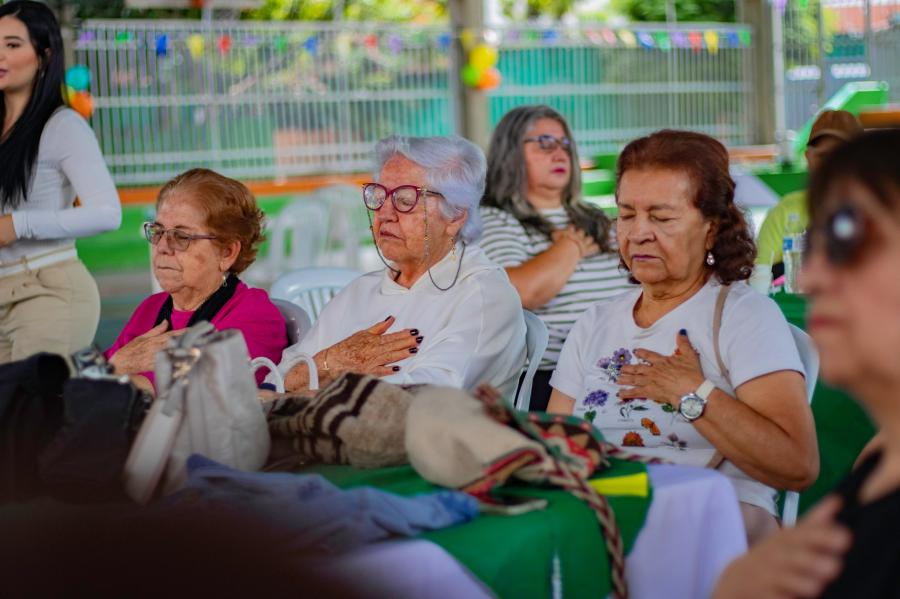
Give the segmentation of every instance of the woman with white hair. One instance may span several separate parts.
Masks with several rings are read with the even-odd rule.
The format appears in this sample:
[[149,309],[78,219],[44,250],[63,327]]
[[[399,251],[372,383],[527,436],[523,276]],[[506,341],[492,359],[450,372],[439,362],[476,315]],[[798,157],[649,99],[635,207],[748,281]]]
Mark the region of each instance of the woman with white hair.
[[363,185],[363,200],[371,216],[373,238],[387,268],[359,277],[327,304],[312,330],[301,342],[285,350],[279,369],[290,392],[308,388],[308,371],[298,354],[313,355],[322,386],[345,371],[370,374],[398,384],[427,383],[471,390],[484,381],[511,395],[525,359],[525,326],[519,297],[503,269],[489,260],[475,243],[482,233],[478,205],[483,193],[486,161],[480,148],[459,137],[392,137],[380,141],[376,146],[377,181]]

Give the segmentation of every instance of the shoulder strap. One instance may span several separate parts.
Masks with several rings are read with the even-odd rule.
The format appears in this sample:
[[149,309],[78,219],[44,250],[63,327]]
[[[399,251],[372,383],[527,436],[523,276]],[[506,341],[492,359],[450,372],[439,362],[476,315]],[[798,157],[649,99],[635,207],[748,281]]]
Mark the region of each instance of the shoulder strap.
[[[715,304],[713,320],[713,345],[718,368],[725,379],[730,383],[730,378],[728,370],[722,358],[719,343],[721,325],[725,302],[730,289],[730,284],[723,284],[720,288]],[[725,460],[724,456],[717,450],[705,467],[715,469],[720,467]]]
[[721,354],[719,341],[721,325],[725,302],[731,287],[730,284],[723,284],[720,288],[716,301],[713,320],[713,343],[715,355],[718,367],[724,378],[730,383],[730,378],[728,370],[724,363]]

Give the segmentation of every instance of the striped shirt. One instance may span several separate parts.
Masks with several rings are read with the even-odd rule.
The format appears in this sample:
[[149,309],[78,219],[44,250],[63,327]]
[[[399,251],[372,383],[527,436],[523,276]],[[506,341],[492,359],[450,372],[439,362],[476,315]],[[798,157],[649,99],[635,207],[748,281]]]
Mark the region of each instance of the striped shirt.
[[[564,342],[576,319],[596,301],[611,297],[633,287],[628,281],[627,274],[619,270],[619,257],[617,252],[597,254],[581,260],[575,270],[557,296],[533,312],[543,320],[548,329],[549,335],[548,345],[539,369],[551,370],[555,367]],[[551,242],[540,233],[526,229],[511,213],[492,207],[480,207],[480,213],[483,219],[484,233],[479,243],[487,256],[503,267],[517,267],[550,247]],[[570,219],[563,208],[540,211],[541,216],[557,228],[566,228]]]

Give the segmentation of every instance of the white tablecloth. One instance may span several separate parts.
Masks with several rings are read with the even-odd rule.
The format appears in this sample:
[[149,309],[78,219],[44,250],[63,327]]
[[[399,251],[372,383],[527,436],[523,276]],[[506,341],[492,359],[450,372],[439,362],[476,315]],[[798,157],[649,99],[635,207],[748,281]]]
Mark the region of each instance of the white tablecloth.
[[[631,597],[635,599],[687,599],[708,597],[723,567],[746,550],[744,527],[734,490],[727,478],[711,470],[678,466],[661,465],[648,467],[654,495],[645,523],[626,561],[626,574]],[[443,549],[427,540],[383,542],[363,548],[324,564],[329,574],[347,583],[364,580],[365,595],[373,597],[457,599],[491,597],[490,591]]]

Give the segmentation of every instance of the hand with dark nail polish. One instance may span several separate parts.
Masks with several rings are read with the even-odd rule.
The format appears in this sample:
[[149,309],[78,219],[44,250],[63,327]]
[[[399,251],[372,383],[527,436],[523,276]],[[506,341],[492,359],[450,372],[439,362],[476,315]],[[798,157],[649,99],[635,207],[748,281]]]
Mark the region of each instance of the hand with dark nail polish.
[[400,370],[400,366],[393,366],[392,369],[394,372],[398,372]]
[[409,348],[409,353],[414,354],[418,352],[418,348],[413,347],[415,348]]
[[420,336],[416,338],[416,342],[420,344],[421,344],[424,338],[423,336]]
[[419,334],[419,330],[417,329],[412,329],[411,328],[410,333],[412,336],[418,336]]

